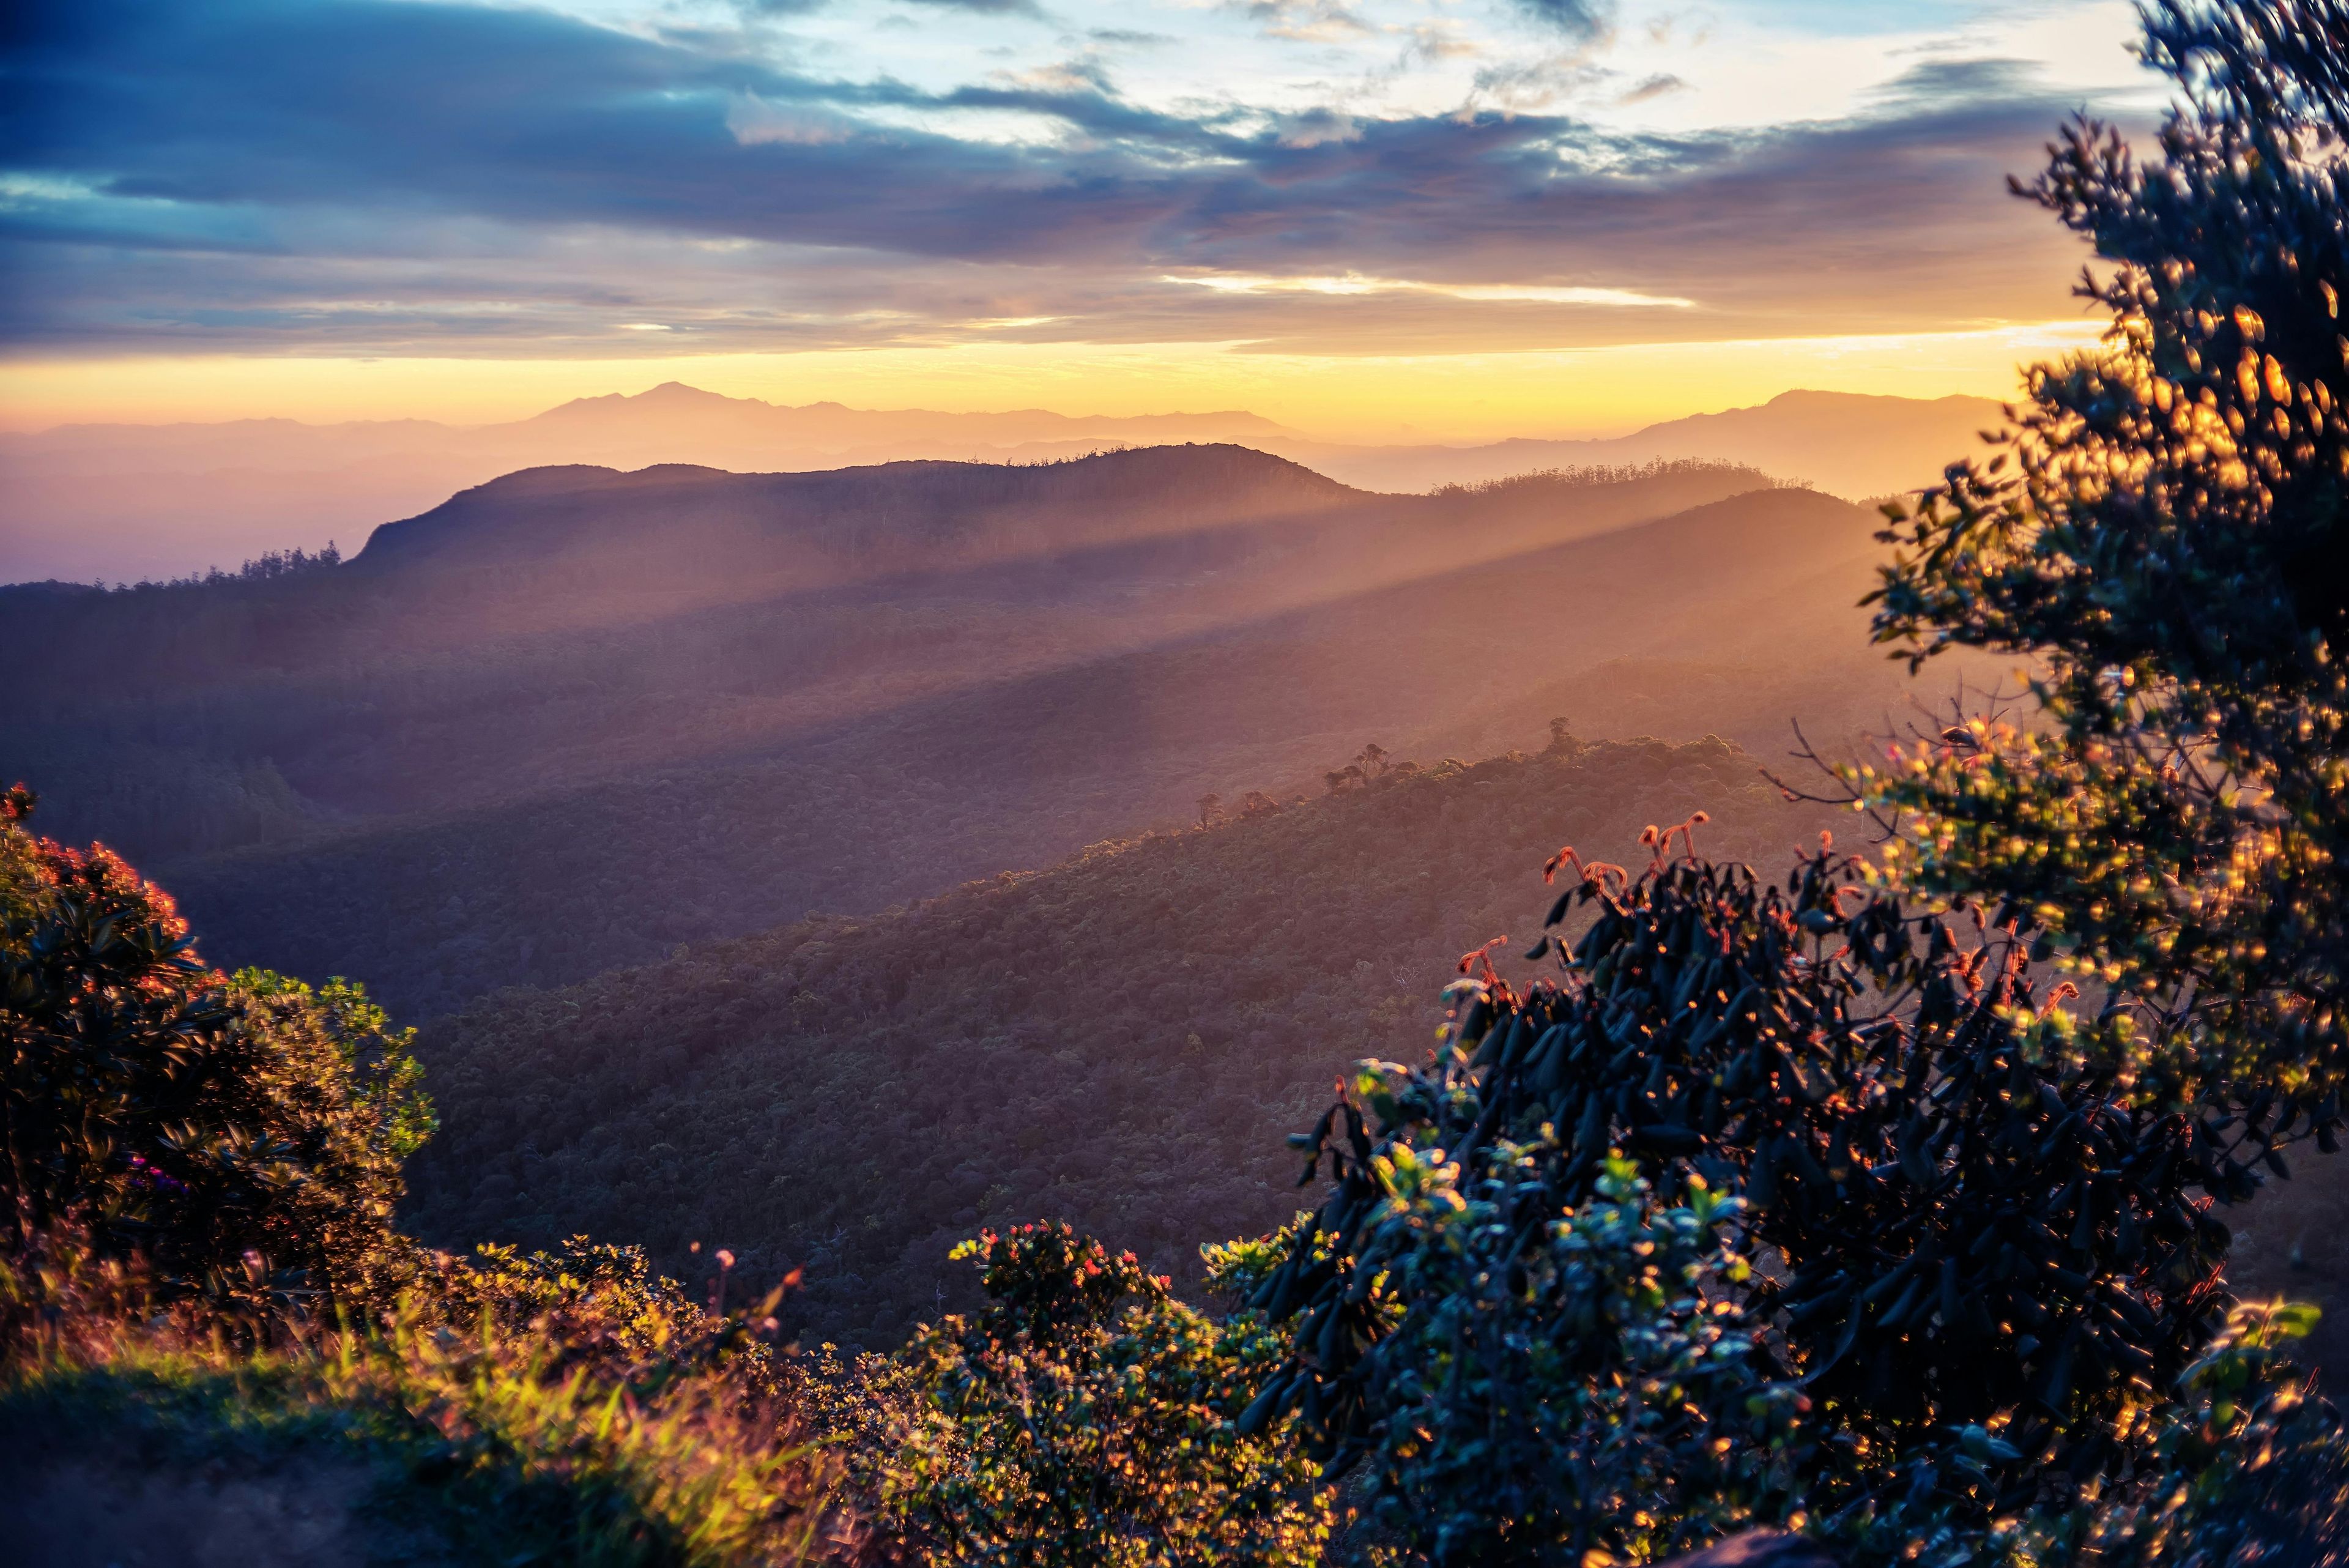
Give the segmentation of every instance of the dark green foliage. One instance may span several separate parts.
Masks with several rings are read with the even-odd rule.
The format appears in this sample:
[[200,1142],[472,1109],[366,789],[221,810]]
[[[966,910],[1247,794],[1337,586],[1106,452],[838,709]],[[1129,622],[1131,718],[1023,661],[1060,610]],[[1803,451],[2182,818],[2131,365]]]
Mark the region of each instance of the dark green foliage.
[[[1547,1148],[1502,1143],[1453,1162],[1443,1150],[1389,1146],[1377,1170],[1387,1193],[1365,1250],[1389,1277],[1360,1293],[1376,1316],[1400,1320],[1378,1347],[1375,1516],[1398,1539],[1438,1563],[1579,1563],[1589,1553],[1641,1562],[1713,1540],[1801,1490],[1804,1455],[1795,1427],[1808,1400],[1793,1384],[1774,1383],[1740,1298],[1750,1265],[1725,1247],[1723,1231],[1740,1206],[1692,1179],[1682,1205],[1659,1203],[1628,1159],[1606,1159],[1584,1202],[1560,1212],[1545,1202]],[[1294,1333],[1302,1366],[1292,1376],[1308,1421],[1331,1414],[1319,1375],[1363,1347],[1363,1325],[1342,1299],[1324,1300]],[[1275,1419],[1288,1392],[1276,1381],[1248,1412],[1257,1421]],[[1310,1274],[1294,1272],[1270,1284],[1271,1296],[1307,1288]],[[1319,1263],[1362,1285],[1361,1267],[1333,1257]]]
[[[1416,1355],[1383,1325],[1455,1311],[1464,1279],[1401,1266],[1429,1242],[1396,1224],[1402,1177],[1440,1149],[1464,1172],[1457,1185],[1492,1203],[1493,1273],[1514,1298],[1541,1303],[1552,1226],[1619,1180],[1609,1151],[1748,1196],[1743,1244],[1773,1254],[1776,1271],[1733,1298],[1774,1332],[1754,1377],[1799,1377],[1812,1406],[1807,1427],[1834,1457],[1800,1487],[1814,1509],[1925,1505],[1982,1521],[2129,1466],[2143,1410],[2198,1355],[2224,1318],[2218,1273],[2228,1234],[2196,1193],[2234,1191],[2240,1166],[2199,1123],[2137,1096],[2141,1055],[2125,1018],[2087,1028],[2039,1005],[2017,921],[1969,922],[1961,943],[1940,920],[1912,920],[1824,846],[1781,886],[1662,848],[1640,877],[1579,864],[1553,919],[1585,902],[1599,911],[1555,980],[1519,995],[1491,975],[1462,985],[1456,1025],[1426,1067],[1370,1064],[1308,1143],[1309,1158],[1331,1162],[1338,1185],[1309,1231],[1332,1255],[1319,1264],[1300,1246],[1254,1299],[1295,1327],[1297,1373],[1279,1401],[1299,1408],[1341,1463],[1369,1453],[1389,1489],[1408,1494],[1454,1458],[1440,1446],[1398,1454],[1394,1429],[1474,1428],[1483,1396],[1446,1389],[1447,1422],[1412,1414],[1427,1395],[1401,1382]],[[1562,1354],[1577,1331],[1550,1306],[1526,1332]],[[1516,1346],[1470,1345],[1481,1375],[1502,1380]],[[1685,1434],[1692,1459],[1718,1438],[1749,1438],[1713,1421]],[[1991,1448],[1951,1438],[1970,1429],[2001,1434]]]
[[988,1302],[978,1314],[950,1317],[918,1336],[905,1357],[927,1400],[915,1407],[885,1469],[885,1508],[923,1563],[1033,1568],[1081,1563],[1113,1568],[1203,1568],[1221,1564],[1300,1568],[1319,1562],[1331,1518],[1313,1466],[1280,1428],[1244,1437],[1235,1428],[1247,1386],[1278,1357],[1278,1345],[1256,1319],[1244,1315],[1220,1324],[1171,1297],[1166,1280],[1057,1224],[983,1235],[956,1253],[979,1262]]
[[2308,1564],[2338,1562],[2349,1549],[2349,1433],[2288,1354],[2312,1327],[2314,1313],[2306,1307],[2239,1307],[2226,1334],[2180,1379],[2180,1404],[2169,1413],[2156,1449],[2159,1470],[2139,1490],[2150,1501],[2140,1511],[2116,1511],[2097,1531],[2111,1559]]
[[337,981],[319,991],[262,971],[224,977],[204,967],[170,899],[102,846],[80,852],[30,836],[21,825],[31,797],[16,791],[0,820],[0,1196],[19,1231],[37,1232],[66,1220],[88,1220],[109,1251],[142,1252],[168,1288],[212,1295],[378,1296],[395,1285],[405,1256],[389,1231],[404,1160],[433,1128],[409,1042],[357,989]]

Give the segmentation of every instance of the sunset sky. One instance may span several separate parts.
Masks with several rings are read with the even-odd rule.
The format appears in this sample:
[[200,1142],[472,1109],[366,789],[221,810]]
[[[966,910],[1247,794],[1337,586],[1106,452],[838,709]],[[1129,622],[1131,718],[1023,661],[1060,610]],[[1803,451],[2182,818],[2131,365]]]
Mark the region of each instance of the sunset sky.
[[2085,254],[2042,213],[2003,192],[2065,113],[2085,106],[2142,127],[2159,105],[2158,84],[2129,57],[2127,4],[1996,5],[1949,0],[583,0],[541,5],[358,0],[33,0],[8,36],[0,98],[0,425],[234,417],[494,419],[669,379],[778,401],[1114,413],[1243,407],[1337,437],[1609,433],[1799,386],[1928,395],[2011,390],[2013,367],[2085,336],[2068,286]]

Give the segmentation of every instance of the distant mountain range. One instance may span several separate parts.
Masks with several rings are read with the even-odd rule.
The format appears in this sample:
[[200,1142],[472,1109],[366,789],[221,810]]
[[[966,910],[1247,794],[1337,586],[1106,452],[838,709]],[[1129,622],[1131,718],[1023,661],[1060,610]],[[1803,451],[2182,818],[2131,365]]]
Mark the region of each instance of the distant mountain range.
[[1339,447],[1285,441],[1277,437],[1268,447],[1357,486],[1375,490],[1416,491],[1554,468],[1634,463],[1664,458],[1743,463],[1854,500],[1888,494],[1935,483],[1946,464],[1981,451],[1980,432],[2002,424],[2002,406],[1990,400],[1956,395],[1930,400],[1794,389],[1759,406],[1692,416],[1650,426],[1631,435],[1609,440],[1511,440],[1478,446]]
[[286,419],[150,425],[72,425],[33,434],[0,434],[0,580],[166,577],[276,550],[357,544],[379,523],[420,513],[449,495],[518,469],[575,463],[624,470],[684,463],[743,472],[811,472],[916,459],[1034,462],[1120,446],[1226,441],[1288,457],[1355,488],[1408,493],[1551,468],[1687,457],[1741,463],[1853,498],[1931,483],[1944,463],[1974,449],[1976,430],[1997,423],[1998,405],[1981,399],[1906,400],[1795,390],[1762,406],[1671,421],[1605,441],[1511,441],[1482,445],[1357,446],[1322,441],[1246,411],[1081,418],[1038,410],[968,414],[850,409],[833,402],[786,407],[668,383],[636,395],[579,399],[524,421],[466,427],[415,420],[312,425]]

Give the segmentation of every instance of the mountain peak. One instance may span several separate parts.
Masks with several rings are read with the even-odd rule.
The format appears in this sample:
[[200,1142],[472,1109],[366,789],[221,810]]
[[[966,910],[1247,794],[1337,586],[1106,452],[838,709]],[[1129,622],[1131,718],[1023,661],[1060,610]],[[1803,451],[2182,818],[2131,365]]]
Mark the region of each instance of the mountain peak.
[[760,400],[730,398],[671,379],[625,400],[639,403],[657,401],[667,403],[755,402]]

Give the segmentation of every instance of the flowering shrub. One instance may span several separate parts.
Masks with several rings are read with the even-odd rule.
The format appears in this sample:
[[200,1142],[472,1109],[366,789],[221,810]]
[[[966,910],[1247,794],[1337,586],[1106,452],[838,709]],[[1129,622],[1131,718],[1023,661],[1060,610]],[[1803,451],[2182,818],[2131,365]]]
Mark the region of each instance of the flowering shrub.
[[0,1195],[17,1227],[36,1232],[78,1214],[105,1250],[144,1252],[161,1290],[257,1301],[329,1297],[385,1299],[407,1275],[408,1253],[390,1231],[403,1159],[423,1142],[434,1126],[409,1041],[355,986],[338,981],[318,990],[260,970],[225,977],[204,967],[171,899],[100,846],[78,851],[29,835],[22,825],[32,797],[17,790],[0,816]]

